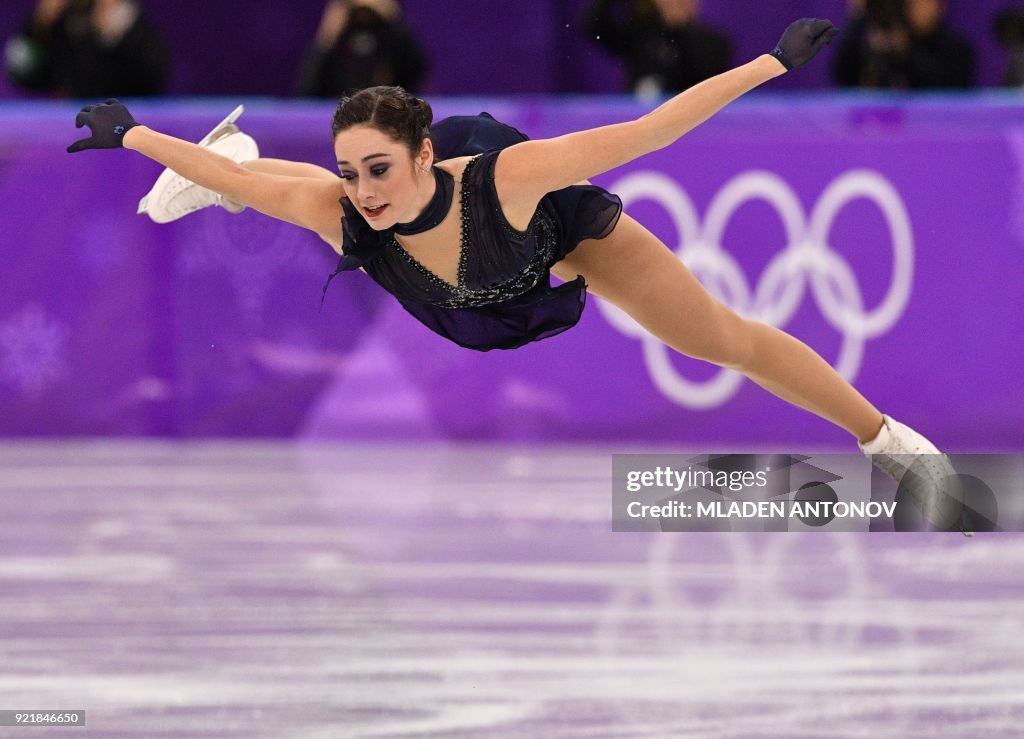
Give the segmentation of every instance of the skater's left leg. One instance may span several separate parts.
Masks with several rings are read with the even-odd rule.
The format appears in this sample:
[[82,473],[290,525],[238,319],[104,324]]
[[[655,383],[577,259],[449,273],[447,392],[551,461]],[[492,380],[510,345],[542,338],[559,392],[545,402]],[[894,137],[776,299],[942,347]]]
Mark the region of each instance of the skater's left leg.
[[810,347],[775,327],[739,316],[713,297],[669,249],[638,222],[623,213],[613,233],[603,240],[584,241],[552,270],[558,277],[569,280],[583,274],[591,292],[618,305],[653,335],[681,353],[736,370],[779,397],[835,423],[863,442],[875,438],[883,424],[882,414]]

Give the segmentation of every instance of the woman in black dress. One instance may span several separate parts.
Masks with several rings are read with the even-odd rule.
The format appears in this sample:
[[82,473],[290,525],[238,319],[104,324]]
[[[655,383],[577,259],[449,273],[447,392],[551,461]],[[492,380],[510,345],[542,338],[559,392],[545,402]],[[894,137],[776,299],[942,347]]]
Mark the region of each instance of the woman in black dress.
[[[619,306],[658,339],[683,354],[734,369],[776,395],[846,429],[880,468],[896,479],[903,478],[914,454],[915,478],[934,489],[953,472],[948,460],[922,435],[882,414],[811,348],[775,327],[739,316],[709,294],[684,265],[658,238],[621,210],[619,199],[585,181],[670,144],[742,94],[810,60],[838,32],[828,20],[802,20],[789,25],[774,51],[688,89],[639,119],[536,141],[485,116],[441,121],[430,136],[431,107],[398,88],[370,88],[340,102],[334,121],[334,142],[340,175],[306,164],[259,158],[242,164],[137,124],[117,101],[84,108],[75,124],[89,126],[93,136],[69,146],[69,151],[124,146],[155,160],[217,196],[314,231],[342,256],[337,272],[362,268],[426,326],[463,346],[476,349],[511,348],[561,332],[577,322],[587,290]],[[940,505],[929,519],[946,529],[951,515]],[[549,283],[549,272],[565,282],[554,288]],[[939,504],[922,490],[918,501]]]

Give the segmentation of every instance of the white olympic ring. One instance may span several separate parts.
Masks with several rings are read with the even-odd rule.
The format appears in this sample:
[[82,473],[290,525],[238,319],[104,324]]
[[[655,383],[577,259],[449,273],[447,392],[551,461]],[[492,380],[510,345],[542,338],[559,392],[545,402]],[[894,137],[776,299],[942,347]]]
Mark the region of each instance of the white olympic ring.
[[[662,174],[647,171],[631,173],[608,188],[620,196],[624,207],[641,200],[650,200],[662,206],[674,222],[679,241],[673,250],[708,290],[735,311],[748,318],[783,328],[793,317],[801,305],[808,276],[814,299],[826,321],[844,336],[835,367],[842,376],[852,382],[861,366],[866,340],[886,333],[901,317],[909,301],[913,279],[914,245],[910,220],[904,202],[892,184],[878,172],[860,169],[841,174],[828,185],[807,218],[793,189],[779,175],[764,171],[747,171],[731,179],[711,201],[702,227],[695,205],[676,181]],[[846,205],[860,197],[876,204],[887,223],[893,244],[892,281],[878,307],[866,311],[859,284],[850,264],[827,243],[835,218]],[[737,392],[743,375],[723,368],[706,382],[694,382],[680,375],[672,363],[670,351],[622,310],[605,301],[597,301],[605,317],[621,334],[642,341],[644,359],[656,387],[672,401],[694,409],[719,407]],[[722,249],[721,240],[729,220],[741,205],[757,198],[773,206],[781,218],[787,245],[767,266],[752,292],[737,261]]]

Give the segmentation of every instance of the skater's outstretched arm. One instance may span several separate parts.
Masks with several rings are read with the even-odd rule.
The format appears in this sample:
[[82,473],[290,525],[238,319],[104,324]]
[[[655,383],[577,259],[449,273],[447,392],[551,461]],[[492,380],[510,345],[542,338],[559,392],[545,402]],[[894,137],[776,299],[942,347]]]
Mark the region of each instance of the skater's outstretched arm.
[[596,128],[555,138],[529,141],[514,145],[501,153],[496,166],[496,185],[503,203],[537,202],[545,194],[606,172],[646,154],[667,146],[706,120],[735,99],[767,81],[809,61],[825,45],[831,41],[837,30],[829,21],[807,19],[790,24],[775,50],[739,67],[711,78],[675,96],[653,111],[636,120]]
[[76,122],[76,127],[88,126],[92,135],[71,145],[68,149],[71,153],[88,149],[123,148],[134,150],[168,167],[183,177],[214,191],[235,202],[250,206],[270,216],[314,231],[334,247],[340,249],[342,208],[339,201],[344,194],[340,178],[298,177],[255,171],[202,147],[152,130],[135,122],[125,107],[114,99],[102,104],[87,106],[79,113]]
[[124,146],[163,164],[184,177],[221,194],[231,200],[251,207],[270,216],[313,230],[326,239],[333,233],[338,241],[341,236],[340,220],[343,214],[339,199],[344,195],[340,178],[330,180],[290,176],[254,171],[206,149],[138,125],[124,136]]
[[251,171],[284,176],[313,178],[333,182],[340,180],[337,172],[309,163],[261,157],[257,159],[242,162],[243,166]]

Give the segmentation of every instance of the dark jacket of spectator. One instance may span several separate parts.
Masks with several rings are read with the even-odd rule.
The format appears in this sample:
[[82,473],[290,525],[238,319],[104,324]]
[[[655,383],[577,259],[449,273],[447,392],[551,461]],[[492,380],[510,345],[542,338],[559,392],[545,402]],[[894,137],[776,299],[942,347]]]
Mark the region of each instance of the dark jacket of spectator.
[[169,71],[168,55],[162,37],[156,28],[146,21],[136,3],[124,0],[41,0],[37,9],[26,23],[21,33],[8,41],[5,57],[8,75],[13,83],[24,88],[71,98],[92,98],[157,95],[164,91]]
[[997,13],[994,19],[993,30],[996,38],[1005,48],[1008,56],[1006,70],[1003,76],[1002,85],[1013,87],[1024,87],[1024,8],[1008,7]]
[[[626,66],[629,88],[635,92],[678,92],[732,68],[732,44],[724,34],[698,22],[695,0],[600,0],[595,0],[585,11],[586,32],[612,54],[622,59]],[[666,17],[663,8],[677,2],[684,6],[679,17]]]
[[833,64],[833,76],[836,83],[842,86],[892,89],[967,88],[975,84],[975,53],[971,44],[945,24],[942,0],[870,0],[866,3],[864,16],[851,24],[840,37],[840,45]]

